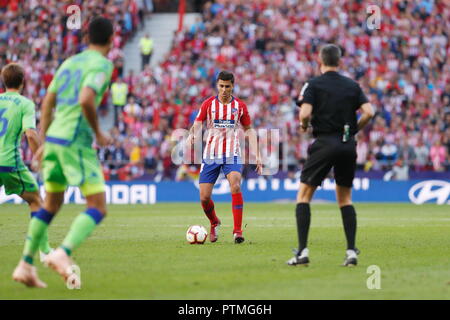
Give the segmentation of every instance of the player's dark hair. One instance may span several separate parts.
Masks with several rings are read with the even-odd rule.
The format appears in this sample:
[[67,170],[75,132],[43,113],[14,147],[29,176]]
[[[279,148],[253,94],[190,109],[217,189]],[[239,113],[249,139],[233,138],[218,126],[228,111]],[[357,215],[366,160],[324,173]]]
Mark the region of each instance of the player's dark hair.
[[234,76],[231,72],[225,71],[221,71],[218,75],[217,79],[217,83],[220,80],[227,81],[231,81],[231,82],[234,86]]
[[93,19],[89,24],[88,31],[89,39],[89,43],[94,44],[100,45],[104,45],[108,44],[110,38],[113,33],[113,24],[109,19],[99,16]]
[[339,64],[340,59],[341,55],[341,49],[337,46],[333,44],[328,44],[324,46],[323,46],[320,51],[320,56],[322,63],[326,66],[337,67]]
[[1,72],[1,77],[6,88],[11,89],[19,89],[22,84],[24,83],[25,75],[24,69],[18,64],[16,63],[10,63],[3,68]]

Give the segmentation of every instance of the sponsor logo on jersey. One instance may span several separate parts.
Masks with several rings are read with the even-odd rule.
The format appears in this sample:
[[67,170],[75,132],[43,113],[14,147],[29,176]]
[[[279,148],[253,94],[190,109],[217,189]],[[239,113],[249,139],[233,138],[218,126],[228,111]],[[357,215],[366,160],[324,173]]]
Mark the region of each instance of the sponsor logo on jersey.
[[223,120],[217,119],[219,120],[214,120],[214,128],[234,128],[235,126],[235,120]]

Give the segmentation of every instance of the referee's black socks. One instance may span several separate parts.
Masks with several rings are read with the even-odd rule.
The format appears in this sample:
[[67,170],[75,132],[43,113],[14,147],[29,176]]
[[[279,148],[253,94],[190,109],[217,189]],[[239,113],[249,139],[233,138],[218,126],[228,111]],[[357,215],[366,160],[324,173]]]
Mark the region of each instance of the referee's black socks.
[[308,233],[310,225],[310,216],[311,216],[309,203],[297,203],[296,210],[297,229],[299,242],[299,255],[301,254],[302,250],[306,248],[307,247],[307,243]]
[[340,208],[343,222],[344,229],[347,241],[347,250],[355,250],[355,241],[357,224],[356,217],[356,212],[353,206],[354,205],[348,205]]

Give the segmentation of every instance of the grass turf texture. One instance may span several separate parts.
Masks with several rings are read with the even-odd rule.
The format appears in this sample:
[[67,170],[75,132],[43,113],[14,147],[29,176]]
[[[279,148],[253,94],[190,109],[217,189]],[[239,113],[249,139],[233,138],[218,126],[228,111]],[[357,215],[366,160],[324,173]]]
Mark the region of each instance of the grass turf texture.
[[[68,290],[57,274],[41,265],[37,258],[35,264],[42,280],[48,284],[48,289],[30,289],[11,280],[11,274],[21,255],[30,214],[26,206],[0,205],[0,299],[450,299],[450,214],[448,206],[395,204],[356,204],[358,219],[357,246],[362,250],[357,268],[345,268],[340,266],[344,259],[345,242],[340,213],[335,205],[313,203],[309,245],[311,263],[309,267],[291,267],[284,263],[292,256],[291,249],[297,245],[294,204],[246,203],[244,217],[246,243],[235,245],[232,238],[232,217],[230,204],[216,203],[216,211],[223,222],[218,242],[213,244],[208,241],[203,245],[189,245],[184,238],[189,225],[202,224],[209,230],[209,224],[198,203],[125,206],[109,205],[109,215],[82,246],[74,254],[74,259],[81,268],[82,290]],[[54,247],[60,244],[74,218],[84,207],[67,204],[49,229],[50,244]],[[366,284],[368,276],[367,267],[375,264],[381,268],[381,290],[369,290]]]

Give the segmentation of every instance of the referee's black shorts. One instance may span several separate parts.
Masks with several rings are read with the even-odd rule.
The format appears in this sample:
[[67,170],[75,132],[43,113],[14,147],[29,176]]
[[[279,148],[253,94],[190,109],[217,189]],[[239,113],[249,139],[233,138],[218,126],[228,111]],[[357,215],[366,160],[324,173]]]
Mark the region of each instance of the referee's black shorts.
[[352,136],[346,143],[342,142],[342,136],[332,135],[325,136],[320,136],[308,147],[308,157],[301,173],[301,182],[313,186],[320,186],[332,168],[334,168],[334,176],[337,185],[351,188],[355,174],[357,153],[356,152],[356,141]]

